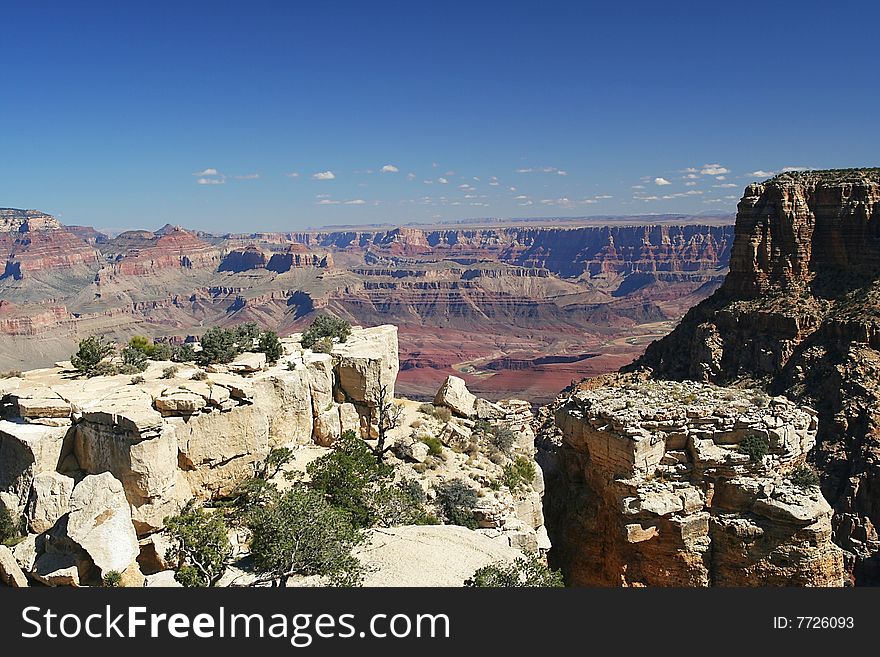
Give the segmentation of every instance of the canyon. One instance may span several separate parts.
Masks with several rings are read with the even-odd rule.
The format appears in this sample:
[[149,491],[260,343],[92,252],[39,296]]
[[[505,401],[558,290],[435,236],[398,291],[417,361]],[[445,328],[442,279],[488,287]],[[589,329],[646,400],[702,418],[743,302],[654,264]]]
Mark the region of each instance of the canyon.
[[213,235],[168,225],[154,232],[139,230],[108,236],[86,226],[68,227],[39,211],[0,209],[0,242],[6,255],[0,286],[0,368],[11,370],[45,366],[68,357],[79,339],[95,333],[122,340],[135,333],[176,341],[198,335],[210,326],[229,326],[253,320],[284,335],[300,330],[318,314],[332,314],[361,325],[392,323],[399,327],[401,355],[400,390],[414,398],[428,399],[448,375],[461,376],[475,392],[496,399],[514,394],[542,404],[573,380],[617,369],[639,355],[649,341],[666,334],[689,308],[709,295],[720,283],[726,271],[734,234],[728,217],[633,217],[480,225],[379,227],[288,232]]

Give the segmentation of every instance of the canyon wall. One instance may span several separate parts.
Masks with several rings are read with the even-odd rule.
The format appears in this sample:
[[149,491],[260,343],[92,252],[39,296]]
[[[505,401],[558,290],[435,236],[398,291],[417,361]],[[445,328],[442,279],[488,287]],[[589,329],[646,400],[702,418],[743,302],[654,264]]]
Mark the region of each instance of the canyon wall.
[[631,369],[649,371],[654,378],[759,385],[770,392],[812,406],[818,411],[817,445],[810,458],[820,471],[823,493],[833,507],[834,541],[844,549],[847,566],[859,584],[880,584],[880,539],[876,531],[880,515],[880,331],[880,168],[789,173],[747,187],[739,206],[728,275],[720,289],[690,311],[670,335],[649,346],[644,356]]

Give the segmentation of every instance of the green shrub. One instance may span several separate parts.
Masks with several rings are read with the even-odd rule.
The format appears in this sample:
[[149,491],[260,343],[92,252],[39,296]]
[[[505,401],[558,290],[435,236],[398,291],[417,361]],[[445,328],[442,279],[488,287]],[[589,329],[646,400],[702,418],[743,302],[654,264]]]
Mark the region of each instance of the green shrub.
[[564,587],[561,572],[553,571],[535,554],[524,558],[518,558],[511,564],[496,564],[479,568],[472,577],[465,581],[464,586],[469,587],[503,588],[538,587]]
[[422,436],[418,439],[427,446],[429,455],[434,456],[441,456],[443,452],[443,445],[441,441],[435,437],[431,436]]
[[531,486],[536,476],[536,469],[533,461],[522,456],[517,456],[513,462],[505,465],[499,482],[504,485],[512,492]]
[[196,360],[201,364],[228,363],[242,352],[239,343],[239,336],[236,331],[223,329],[218,327],[212,327],[205,332],[200,341],[202,350],[196,354]]
[[16,377],[20,378],[23,374],[21,370],[10,370],[0,373],[0,379],[16,378]]
[[98,363],[92,371],[87,376],[91,378],[97,376],[112,376],[119,373],[119,369],[111,362],[104,361]]
[[393,468],[379,461],[364,441],[360,440],[353,431],[347,430],[335,444],[333,451],[309,463],[307,470],[314,488],[325,495],[330,503],[346,512],[357,527],[371,527],[376,521],[376,515],[372,500],[377,490],[388,483],[393,476]]
[[234,327],[231,331],[234,335],[235,340],[239,345],[241,351],[252,351],[255,342],[259,339],[261,332],[259,327],[256,322],[247,322]]
[[492,429],[490,436],[491,443],[500,451],[505,454],[508,454],[511,450],[515,442],[516,434],[513,430],[505,426],[499,426]]
[[477,419],[474,423],[473,434],[490,435],[492,431],[492,426],[488,420],[482,419]]
[[183,344],[171,346],[171,351],[170,360],[181,363],[195,362],[196,353],[192,344],[188,343],[183,343]]
[[314,342],[311,348],[313,352],[318,353],[331,353],[334,347],[334,343],[332,339],[328,337],[323,337]]
[[795,470],[790,477],[793,484],[802,488],[809,488],[819,486],[820,482],[819,476],[814,469],[807,465],[802,465]]
[[89,377],[99,375],[99,365],[105,358],[109,356],[115,351],[115,347],[112,343],[108,343],[102,336],[91,336],[80,341],[78,345],[78,350],[71,358],[71,363],[75,369]]
[[128,345],[121,351],[122,364],[126,371],[120,371],[123,373],[138,373],[147,370],[148,358],[144,351],[130,345]]
[[767,438],[757,435],[749,435],[743,439],[739,446],[739,451],[744,454],[748,455],[753,462],[760,462],[769,452],[769,442]]
[[264,353],[266,356],[267,362],[272,363],[276,362],[282,357],[284,352],[282,344],[277,334],[272,331],[267,331],[260,334],[258,341],[257,351]]
[[174,564],[176,580],[186,587],[198,587],[213,586],[222,576],[226,570],[232,551],[228,538],[226,525],[220,513],[207,513],[204,509],[194,506],[190,502],[178,515],[164,519],[164,523],[173,544],[165,556],[168,561]]
[[130,383],[133,385],[141,384],[145,383],[145,379],[142,375],[137,375],[132,378]]
[[436,503],[448,523],[467,527],[476,530],[477,524],[472,511],[477,502],[477,492],[461,479],[452,479],[435,485]]
[[122,576],[120,572],[112,570],[104,574],[102,578],[102,587],[120,587],[122,582]]
[[446,423],[452,420],[452,411],[448,407],[442,406],[436,406],[434,412],[434,417],[442,422]]
[[174,378],[177,374],[180,368],[176,365],[172,365],[164,368],[161,376],[162,379],[169,379]]
[[271,504],[254,509],[248,516],[247,525],[252,535],[250,548],[255,568],[268,580],[280,585],[292,574],[326,576],[331,584],[349,586],[358,584],[362,577],[362,565],[352,554],[352,549],[364,540],[362,532],[354,525],[346,512],[331,505],[321,493],[300,484],[290,489]]
[[330,316],[323,315],[315,318],[309,328],[304,331],[301,340],[302,347],[310,348],[321,338],[336,338],[340,343],[345,343],[351,332],[351,327],[350,323],[342,319]]
[[376,492],[373,503],[377,524],[381,526],[418,525],[435,524],[439,522],[435,517],[427,513],[423,507],[426,497],[424,490],[416,480],[404,478],[396,484],[383,486]]
[[196,381],[204,381],[208,379],[208,373],[203,370],[199,369],[191,375],[191,380]]
[[130,338],[127,347],[139,352],[146,358],[153,358],[156,349],[156,346],[153,341],[146,337],[137,335]]
[[153,350],[149,357],[153,360],[160,361],[165,361],[172,360],[174,352],[174,348],[166,342],[158,342],[153,345]]
[[431,403],[423,403],[418,407],[418,411],[426,415],[433,416],[436,410],[435,406]]

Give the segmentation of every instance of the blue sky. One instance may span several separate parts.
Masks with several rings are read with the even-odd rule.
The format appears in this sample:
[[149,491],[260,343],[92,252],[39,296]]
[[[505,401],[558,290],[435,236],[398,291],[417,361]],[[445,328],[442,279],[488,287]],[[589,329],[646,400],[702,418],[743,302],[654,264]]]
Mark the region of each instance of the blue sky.
[[4,5],[0,117],[0,206],[37,208],[60,215],[63,221],[105,227],[157,227],[167,222],[213,231],[289,229],[332,224],[450,220],[471,217],[733,212],[745,183],[786,167],[836,167],[878,165],[879,145],[875,30],[880,14],[877,3],[741,2],[377,2],[149,2],[18,2]]

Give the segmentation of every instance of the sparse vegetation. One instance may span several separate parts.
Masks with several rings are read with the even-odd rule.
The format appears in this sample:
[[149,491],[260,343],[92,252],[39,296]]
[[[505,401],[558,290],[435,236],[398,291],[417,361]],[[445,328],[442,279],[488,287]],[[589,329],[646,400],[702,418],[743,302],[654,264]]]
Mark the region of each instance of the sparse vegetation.
[[753,462],[760,462],[769,452],[769,442],[767,438],[757,435],[751,435],[744,438],[739,445],[739,451],[744,454],[748,455]]
[[196,381],[204,381],[208,379],[208,373],[203,370],[199,369],[191,375],[191,380]]
[[442,406],[436,406],[433,414],[435,418],[444,423],[448,423],[452,418],[452,411],[448,407]]
[[441,441],[435,437],[428,435],[419,436],[419,440],[428,447],[428,454],[432,456],[441,456],[443,452],[443,445]]
[[437,505],[448,523],[467,527],[476,530],[477,524],[472,511],[477,502],[477,492],[461,479],[451,479],[435,485],[436,501]]
[[431,403],[423,403],[418,407],[418,411],[426,415],[433,416],[435,411],[435,406]]
[[819,477],[815,470],[806,464],[799,467],[791,474],[790,478],[793,484],[802,488],[807,488],[818,487],[820,483]]
[[551,587],[564,587],[563,579],[560,571],[552,571],[537,555],[531,555],[527,557],[517,559],[511,564],[496,564],[483,567],[477,570],[472,577],[464,582],[465,587],[490,588]]
[[192,344],[188,343],[184,343],[179,345],[174,345],[169,348],[171,349],[170,360],[176,362],[183,363],[194,362],[196,357],[196,353]]
[[0,373],[0,379],[6,379],[11,378],[22,377],[23,374],[21,370],[10,370]]
[[508,427],[504,426],[499,426],[493,428],[490,434],[490,440],[493,446],[504,454],[509,454],[516,440],[516,433]]
[[164,368],[161,376],[162,379],[169,379],[174,378],[177,374],[180,368],[176,365],[172,365]]
[[90,336],[80,341],[78,345],[78,350],[71,358],[71,362],[74,368],[86,376],[91,377],[107,373],[107,370],[99,367],[103,360],[115,352],[115,346],[111,343],[107,342],[102,336]]
[[314,342],[311,348],[313,352],[320,353],[331,353],[334,345],[334,343],[332,339],[328,337],[323,337]]
[[505,486],[512,492],[531,486],[536,476],[536,470],[534,461],[518,455],[514,461],[504,466],[502,474],[500,478],[500,483]]
[[102,586],[115,588],[116,587],[120,587],[122,583],[122,575],[118,571],[112,570],[104,574],[102,578]]
[[144,377],[140,375],[135,375],[137,376],[133,376],[130,383],[133,385],[136,385],[145,383],[145,379]]
[[178,515],[164,519],[164,523],[173,544],[166,555],[166,559],[173,563],[175,568],[175,579],[185,587],[199,587],[214,586],[225,573],[232,550],[227,535],[227,527],[220,512],[208,512],[190,503]]
[[122,363],[121,373],[129,374],[142,372],[147,369],[148,361],[147,354],[142,350],[129,344],[121,351]]
[[346,342],[351,332],[351,327],[350,323],[342,319],[326,315],[322,315],[315,318],[310,327],[305,330],[302,335],[301,342],[302,346],[306,348],[312,348],[319,339],[324,338],[335,339],[341,343]]
[[0,502],[0,544],[7,545],[15,544],[23,532],[21,531],[22,519],[17,522],[12,516],[4,505]]
[[171,345],[166,342],[157,342],[153,344],[152,352],[149,356],[152,360],[163,361],[172,360],[174,349]]

